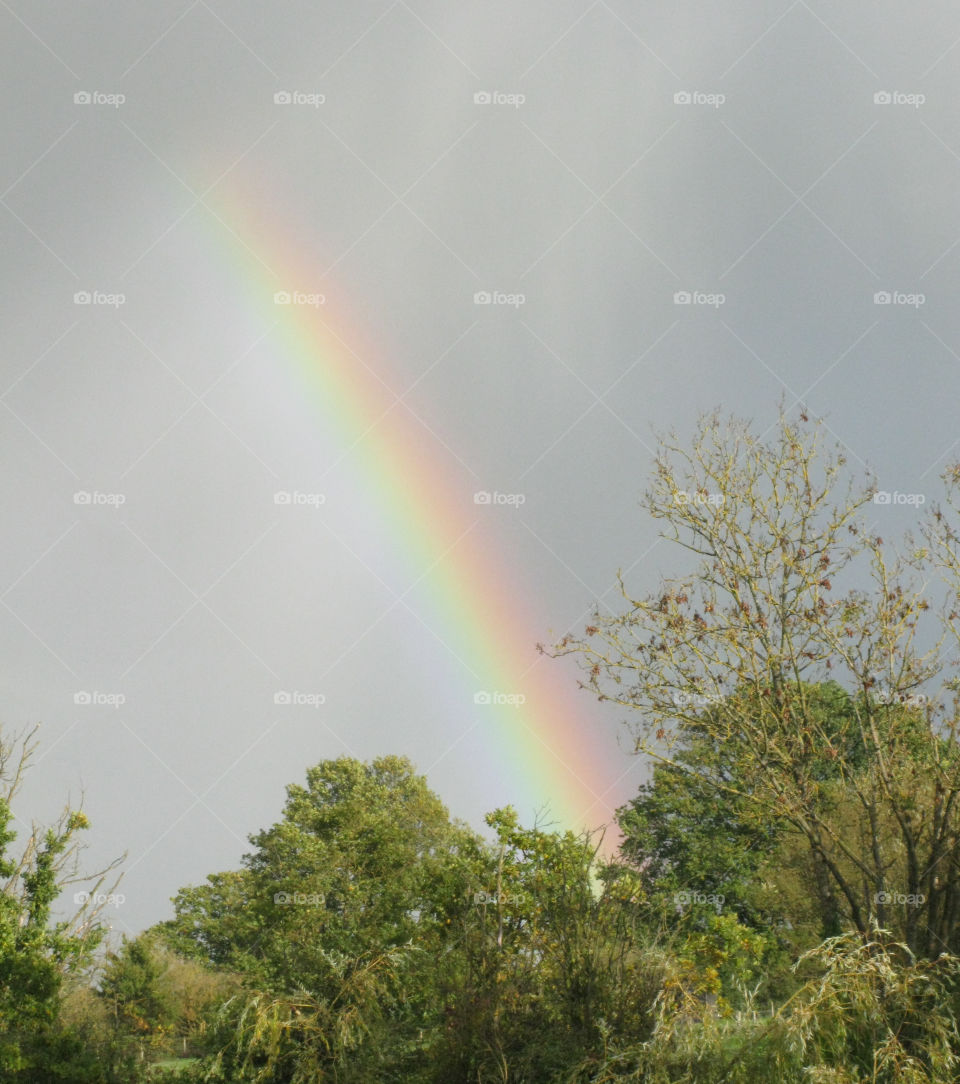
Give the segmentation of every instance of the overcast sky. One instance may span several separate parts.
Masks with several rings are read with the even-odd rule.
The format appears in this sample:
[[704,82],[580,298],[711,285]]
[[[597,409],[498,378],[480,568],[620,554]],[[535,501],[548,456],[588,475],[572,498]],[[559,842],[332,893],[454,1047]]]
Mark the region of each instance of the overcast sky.
[[[20,813],[48,818],[81,793],[92,821],[90,864],[128,851],[123,904],[109,913],[117,930],[134,931],[166,916],[177,888],[238,864],[248,836],[280,815],[284,787],[326,756],[409,754],[454,813],[479,827],[483,812],[512,801],[526,820],[580,771],[593,788],[592,824],[604,822],[644,778],[617,714],[579,692],[571,660],[535,662],[534,644],[579,627],[595,602],[615,607],[614,574],[623,567],[642,591],[678,566],[639,509],[657,429],[688,433],[698,412],[718,406],[771,425],[781,396],[824,417],[857,469],[869,463],[883,490],[936,495],[938,472],[956,452],[960,341],[960,15],[953,4],[771,2],[669,5],[621,0],[285,2],[159,0],[151,5],[0,0],[2,333],[0,437],[4,510],[0,620],[1,723],[8,734],[41,720],[41,745]],[[524,758],[469,694],[500,679],[454,651],[467,629],[488,641],[495,628],[532,655],[517,670],[556,683],[557,701],[587,737],[590,764],[564,764],[566,738],[542,766]],[[396,446],[377,442],[378,402],[462,499],[452,517],[412,478],[407,510],[389,509],[385,485]],[[351,410],[323,355],[312,383],[284,332],[314,320],[335,334],[381,395]],[[468,548],[488,572],[456,620],[442,615]],[[493,618],[476,605],[495,585],[517,603]],[[523,495],[523,504],[473,505],[476,490]],[[274,505],[276,491],[323,494],[324,504]],[[274,704],[277,691],[307,692],[324,703]],[[876,509],[893,530],[909,522],[910,508]],[[293,292],[309,313],[274,304],[267,291]],[[463,523],[463,551],[443,534]]]

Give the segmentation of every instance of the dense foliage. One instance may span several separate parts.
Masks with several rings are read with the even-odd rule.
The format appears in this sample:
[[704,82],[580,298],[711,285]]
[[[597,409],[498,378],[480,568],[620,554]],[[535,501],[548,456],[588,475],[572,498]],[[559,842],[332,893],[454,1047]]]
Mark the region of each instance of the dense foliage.
[[489,813],[483,834],[454,820],[411,763],[400,756],[322,761],[291,787],[279,822],[254,835],[241,865],[178,892],[171,919],[104,952],[96,910],[85,904],[69,923],[52,920],[57,895],[75,881],[76,838],[88,826],[82,812],[68,809],[56,827],[35,830],[15,854],[12,804],[30,749],[0,745],[0,1080],[23,1081],[339,1084],[599,1084],[761,1081],[902,1084],[960,1079],[960,719],[947,648],[960,639],[960,536],[949,523],[949,499],[960,472],[946,472],[948,510],[934,506],[918,540],[897,554],[863,522],[873,487],[841,490],[843,459],[820,449],[821,428],[801,416],[765,443],[743,423],[706,417],[689,449],[664,439],[646,507],[694,567],[639,600],[624,585],[622,612],[598,611],[581,635],[564,637],[554,654],[574,653],[585,668],[584,687],[626,711],[652,772],[618,814],[618,853],[603,852],[601,836],[523,824],[510,806]]

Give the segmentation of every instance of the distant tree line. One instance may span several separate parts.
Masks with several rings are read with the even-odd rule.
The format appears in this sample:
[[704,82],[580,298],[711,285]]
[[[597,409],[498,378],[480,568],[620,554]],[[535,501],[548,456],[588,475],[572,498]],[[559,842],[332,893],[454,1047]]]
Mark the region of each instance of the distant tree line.
[[940,1082],[960,1078],[960,767],[955,662],[960,626],[960,566],[952,500],[960,471],[944,472],[945,497],[897,550],[879,534],[875,483],[850,481],[841,451],[824,447],[822,424],[782,413],[768,441],[739,419],[704,417],[690,443],[662,437],[645,506],[687,567],[638,600],[624,581],[619,610],[598,609],[586,627],[548,650],[580,661],[583,687],[623,711],[652,772],[615,818],[622,838],[614,858],[602,858],[600,835],[522,824],[510,806],[488,814],[485,835],[453,819],[408,759],[324,760],[288,789],[282,819],[255,836],[241,866],[178,892],[170,919],[119,945],[107,946],[94,902],[67,924],[50,920],[57,895],[77,880],[78,835],[88,826],[82,812],[67,810],[58,825],[18,841],[11,808],[31,749],[30,739],[0,748],[0,1076],[13,1082],[126,1082],[508,1084],[604,1084],[688,1082]]

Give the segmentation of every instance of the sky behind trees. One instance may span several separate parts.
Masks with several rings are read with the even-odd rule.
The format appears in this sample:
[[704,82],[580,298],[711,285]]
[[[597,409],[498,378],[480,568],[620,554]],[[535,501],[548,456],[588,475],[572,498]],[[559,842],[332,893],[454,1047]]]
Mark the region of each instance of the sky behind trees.
[[549,801],[557,815],[603,822],[644,777],[612,712],[578,690],[571,660],[543,660],[534,649],[580,623],[598,598],[614,606],[617,567],[643,592],[659,581],[656,527],[638,511],[658,428],[688,433],[698,412],[718,406],[773,426],[780,396],[823,416],[855,466],[870,465],[890,503],[875,508],[878,530],[899,533],[938,492],[937,473],[956,452],[960,147],[955,120],[960,21],[947,3],[916,12],[888,4],[741,3],[733,13],[694,3],[679,11],[623,2],[425,3],[159,3],[149,8],[12,1],[1,8],[4,159],[0,181],[4,311],[0,411],[4,493],[1,723],[14,731],[41,719],[42,746],[25,794],[38,818],[54,816],[67,792],[86,794],[95,862],[130,852],[116,928],[134,931],[168,914],[167,899],[182,885],[237,864],[248,834],[277,819],[285,786],[325,757],[407,754],[457,815],[479,825],[482,812],[512,801],[524,818]]

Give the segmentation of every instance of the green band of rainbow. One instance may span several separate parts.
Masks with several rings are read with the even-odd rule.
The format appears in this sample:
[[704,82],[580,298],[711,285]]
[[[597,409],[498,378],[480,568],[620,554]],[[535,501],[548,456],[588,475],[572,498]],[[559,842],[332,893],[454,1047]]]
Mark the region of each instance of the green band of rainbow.
[[[448,454],[402,405],[380,375],[390,371],[353,322],[344,321],[336,303],[319,307],[273,304],[276,290],[318,291],[318,276],[277,234],[254,220],[250,204],[226,206],[220,199],[216,212],[224,227],[216,243],[226,240],[232,277],[253,315],[275,326],[265,343],[296,376],[299,392],[309,400],[312,415],[347,453],[338,468],[352,472],[360,498],[371,504],[413,583],[430,567],[424,581],[430,605],[420,616],[448,648],[463,689],[463,706],[450,721],[450,742],[479,717],[493,748],[492,768],[510,778],[519,798],[513,803],[525,819],[530,807],[549,806],[549,817],[561,828],[595,827],[609,823],[612,789],[630,762],[597,738],[584,710],[584,697],[566,667],[538,655],[529,633],[538,623],[511,566],[502,554],[488,553],[473,527],[482,511],[448,464]],[[525,694],[523,706],[473,706],[473,692],[479,688]]]

